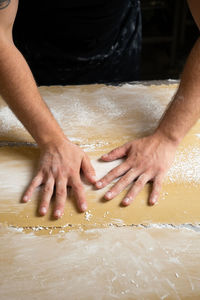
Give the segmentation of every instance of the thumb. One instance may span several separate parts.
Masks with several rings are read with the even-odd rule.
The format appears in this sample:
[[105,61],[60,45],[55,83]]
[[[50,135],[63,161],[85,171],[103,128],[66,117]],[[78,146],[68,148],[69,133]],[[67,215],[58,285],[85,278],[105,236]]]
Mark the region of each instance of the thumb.
[[104,154],[101,158],[102,160],[107,161],[111,161],[124,157],[127,153],[127,151],[129,147],[129,146],[127,143],[122,146],[116,148],[111,151],[108,154]]
[[94,169],[88,156],[86,155],[85,155],[82,161],[81,167],[84,174],[87,179],[90,183],[95,183],[97,179],[96,178],[96,174]]

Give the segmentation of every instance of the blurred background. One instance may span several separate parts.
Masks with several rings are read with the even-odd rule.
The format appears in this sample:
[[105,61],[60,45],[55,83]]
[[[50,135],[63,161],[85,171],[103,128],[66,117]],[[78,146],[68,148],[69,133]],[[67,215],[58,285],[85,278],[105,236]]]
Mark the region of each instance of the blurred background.
[[170,78],[174,79],[178,79],[183,68],[183,66],[190,51],[199,34],[198,29],[190,13],[186,0],[141,0],[143,27],[143,35],[141,67],[141,80],[147,80],[166,79]]

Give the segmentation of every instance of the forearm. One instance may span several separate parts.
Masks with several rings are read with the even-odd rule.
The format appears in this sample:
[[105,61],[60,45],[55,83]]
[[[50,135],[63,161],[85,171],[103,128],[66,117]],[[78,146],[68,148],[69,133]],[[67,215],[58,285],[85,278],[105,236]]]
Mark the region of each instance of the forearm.
[[200,115],[200,39],[198,39],[189,56],[183,71],[180,84],[176,94],[173,100],[170,104],[162,118],[157,129],[155,133],[165,137],[177,144],[181,143],[180,142],[193,125],[195,124],[198,119]]
[[25,60],[22,55],[11,41],[6,38],[1,37],[0,46],[0,93],[9,106],[33,137],[40,146],[63,138],[64,134],[41,97],[31,72]]

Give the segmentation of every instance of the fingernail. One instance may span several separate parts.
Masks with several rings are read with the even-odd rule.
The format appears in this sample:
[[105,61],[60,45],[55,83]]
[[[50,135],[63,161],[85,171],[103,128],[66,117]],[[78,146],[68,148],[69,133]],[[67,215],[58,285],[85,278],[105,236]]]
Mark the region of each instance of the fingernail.
[[123,201],[123,204],[126,205],[130,204],[130,198],[126,197]]
[[28,200],[28,196],[24,196],[23,199],[23,201],[27,202]]
[[152,204],[155,204],[157,202],[157,198],[155,196],[151,201]]
[[45,215],[47,211],[48,210],[44,207],[43,206],[40,210],[40,213],[43,215]]
[[92,176],[92,180],[95,181],[97,180],[96,176]]
[[110,199],[113,195],[113,193],[111,192],[107,192],[105,195],[106,198]]
[[87,209],[87,205],[88,204],[85,203],[81,204],[81,209],[82,211],[86,211]]
[[96,186],[99,188],[103,187],[102,186],[102,182],[100,181],[96,183]]
[[55,212],[55,216],[56,218],[60,218],[61,216],[61,211],[60,210],[56,210]]

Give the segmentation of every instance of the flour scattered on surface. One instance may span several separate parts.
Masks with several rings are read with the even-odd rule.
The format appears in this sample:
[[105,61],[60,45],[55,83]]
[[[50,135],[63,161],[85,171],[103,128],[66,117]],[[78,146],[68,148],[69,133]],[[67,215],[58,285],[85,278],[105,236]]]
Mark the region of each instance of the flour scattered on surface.
[[[109,121],[113,120],[117,120],[128,114],[132,114],[132,115],[140,113],[144,116],[139,123],[133,121],[130,125],[134,132],[139,133],[155,127],[164,110],[174,93],[175,87],[171,88],[166,86],[164,89],[152,89],[149,87],[142,85],[132,85],[126,84],[120,87],[116,87],[100,86],[93,89],[81,87],[68,88],[54,87],[40,87],[39,90],[44,100],[50,109],[55,118],[68,136],[68,134],[73,135],[77,132],[77,128],[84,132],[79,135],[81,136],[86,134],[85,128],[90,127],[94,128],[95,132],[100,132],[107,129],[108,125],[112,127]],[[4,103],[0,107],[0,127],[6,132],[12,129],[24,129],[23,125],[18,120],[7,105]],[[132,97],[133,101],[129,101]],[[114,124],[112,128],[116,128]]]
[[[40,87],[39,89],[46,103],[65,132],[72,142],[79,144],[84,151],[98,151],[109,144],[106,138],[111,136],[114,130],[119,126],[124,133],[124,137],[128,139],[136,134],[142,134],[154,129],[168,104],[174,95],[177,85],[161,86],[147,86],[140,84],[136,85],[126,84],[120,87],[113,87],[101,86],[92,88],[76,87]],[[172,182],[188,182],[196,184],[200,182],[200,147],[191,145],[189,147],[179,150],[172,165],[165,178]],[[8,132],[11,130],[25,130],[23,126],[11,111],[9,107],[0,100],[0,123],[1,133]],[[99,178],[106,174],[107,172],[120,163],[120,161],[115,162],[111,165],[107,163],[102,163],[94,161],[94,167],[99,170],[97,174]],[[18,184],[13,189],[14,193],[17,189],[21,191],[24,174],[18,175],[20,179],[16,178]],[[4,184],[3,187],[8,188],[7,184],[10,175],[5,174],[6,179],[2,179]],[[200,133],[195,133],[197,140],[200,138]],[[135,123],[134,120],[138,115],[140,116]],[[99,140],[95,140],[95,136],[100,136]],[[92,133],[92,137],[88,136],[88,132]],[[168,197],[163,195],[163,199]],[[9,165],[7,161],[7,169]],[[89,128],[93,130],[88,131]]]
[[174,161],[171,168],[170,169],[167,174],[167,176],[170,182],[182,182],[199,183],[200,181],[200,147],[194,146],[191,145],[184,149],[178,151]]
[[24,129],[24,127],[20,121],[17,118],[8,106],[4,106],[4,107],[0,109],[0,126],[1,130],[5,131],[6,132],[10,130],[12,128]]
[[109,212],[110,211],[106,211],[104,214],[104,218],[108,216]]
[[22,227],[13,227],[14,230],[18,232],[23,232],[24,228]]
[[87,221],[91,221],[90,220],[93,215],[90,213],[90,209],[88,212],[86,210],[85,214],[85,218]]
[[179,278],[179,274],[177,273],[175,273],[176,278]]
[[111,221],[113,225],[123,226],[124,225],[124,221],[120,219],[115,218],[111,218]]

